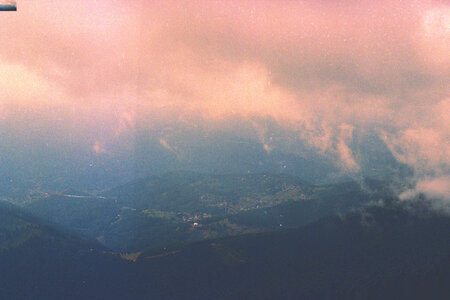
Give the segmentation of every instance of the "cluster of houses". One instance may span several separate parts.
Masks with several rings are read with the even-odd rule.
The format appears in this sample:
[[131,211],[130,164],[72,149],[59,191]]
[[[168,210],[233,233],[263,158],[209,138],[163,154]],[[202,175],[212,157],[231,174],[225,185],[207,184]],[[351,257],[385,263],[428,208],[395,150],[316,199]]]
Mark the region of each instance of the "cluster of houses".
[[[213,215],[206,213],[198,213],[192,214],[188,212],[178,212],[177,215],[179,217],[185,222],[192,222],[202,220],[200,219],[211,218],[212,216]],[[197,224],[196,226],[198,226]]]

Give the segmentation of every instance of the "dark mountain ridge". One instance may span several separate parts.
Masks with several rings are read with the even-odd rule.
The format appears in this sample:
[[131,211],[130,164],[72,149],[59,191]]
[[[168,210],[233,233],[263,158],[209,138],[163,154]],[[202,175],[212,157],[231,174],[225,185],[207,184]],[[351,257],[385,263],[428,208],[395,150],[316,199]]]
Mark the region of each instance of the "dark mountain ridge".
[[163,277],[168,298],[182,298],[185,294],[191,299],[411,299],[446,299],[450,294],[448,283],[450,279],[450,217],[443,215],[436,215],[420,208],[413,213],[406,211],[399,206],[390,203],[390,207],[374,207],[350,213],[342,217],[328,217],[300,228],[274,232],[230,237],[217,240],[208,240],[191,244],[154,249],[143,253],[137,260]]
[[117,275],[108,273],[109,268],[114,268],[119,274],[123,265],[122,260],[115,255],[109,254],[106,248],[97,243],[87,241],[46,223],[19,208],[7,203],[0,202],[0,300],[27,299],[104,299],[116,295],[110,293],[109,284],[115,284],[120,286],[122,281]]
[[170,245],[145,251],[133,259],[134,263],[104,250],[100,246],[66,234],[45,224],[10,205],[0,205],[0,233],[3,242],[0,251],[0,299],[244,299],[447,299],[450,294],[450,217],[428,210],[422,200],[406,207],[393,198],[382,205],[359,209],[341,216],[330,216],[296,229],[205,240],[197,242]]

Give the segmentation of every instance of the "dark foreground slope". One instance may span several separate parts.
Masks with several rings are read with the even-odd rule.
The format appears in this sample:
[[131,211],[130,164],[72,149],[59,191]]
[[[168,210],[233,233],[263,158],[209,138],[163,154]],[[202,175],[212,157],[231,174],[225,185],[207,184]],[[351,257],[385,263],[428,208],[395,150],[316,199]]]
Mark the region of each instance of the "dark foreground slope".
[[247,235],[169,246],[143,252],[135,262],[122,260],[116,255],[110,254],[94,244],[90,244],[45,225],[14,208],[0,207],[0,299],[448,299],[450,295],[450,218],[415,208],[407,211],[392,202],[384,207],[375,207],[347,214],[343,217],[329,217],[300,228],[267,233]]
[[250,235],[200,242],[189,245],[168,247],[143,253],[137,262],[144,265],[146,269],[159,275],[158,285],[164,290],[168,298],[222,299],[447,299],[450,294],[449,284],[450,280],[450,218],[421,212],[413,216],[397,206],[387,208],[372,208],[363,212],[350,213],[344,218],[330,217],[296,230]]
[[[28,299],[111,299],[119,293],[126,291],[126,282],[116,274],[121,274],[125,262],[116,256],[106,253],[102,246],[84,241],[78,238],[44,223],[13,206],[0,202],[0,300]],[[109,288],[114,285],[115,290]]]

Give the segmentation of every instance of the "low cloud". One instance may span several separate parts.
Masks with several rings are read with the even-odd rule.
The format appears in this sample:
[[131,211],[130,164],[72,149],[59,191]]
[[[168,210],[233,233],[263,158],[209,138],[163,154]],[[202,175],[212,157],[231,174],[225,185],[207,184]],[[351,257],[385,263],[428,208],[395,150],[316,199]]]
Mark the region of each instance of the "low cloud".
[[445,212],[450,213],[450,177],[447,175],[442,175],[444,176],[429,178],[425,178],[420,180],[416,183],[414,188],[407,190],[400,194],[400,199],[404,200],[408,200],[413,199],[419,195],[423,194],[429,197],[434,200],[434,207],[440,210],[444,210]]
[[107,152],[104,146],[101,142],[97,141],[96,140],[93,146],[92,145],[92,150],[97,154],[103,154]]
[[[0,49],[0,88],[6,92],[0,97],[0,120],[15,119],[15,124],[28,118],[17,112],[19,106],[40,114],[43,119],[58,119],[59,129],[77,143],[90,149],[94,140],[104,141],[105,145],[131,143],[130,135],[137,130],[156,136],[166,128],[187,127],[211,134],[232,129],[234,135],[255,138],[268,153],[278,149],[295,152],[294,141],[300,141],[318,154],[331,159],[345,172],[354,173],[361,170],[359,150],[354,147],[353,135],[355,131],[376,133],[390,149],[397,160],[414,168],[417,190],[432,192],[418,183],[438,180],[448,181],[450,132],[448,128],[450,59],[449,5],[442,1],[272,1],[132,1],[118,0],[89,2],[79,1],[33,1],[22,0],[20,13],[6,15],[0,19],[0,34],[7,42]],[[169,151],[175,151],[162,132],[156,140]],[[238,131],[232,124],[237,119],[248,124]],[[269,123],[283,130],[283,137],[278,136]]]

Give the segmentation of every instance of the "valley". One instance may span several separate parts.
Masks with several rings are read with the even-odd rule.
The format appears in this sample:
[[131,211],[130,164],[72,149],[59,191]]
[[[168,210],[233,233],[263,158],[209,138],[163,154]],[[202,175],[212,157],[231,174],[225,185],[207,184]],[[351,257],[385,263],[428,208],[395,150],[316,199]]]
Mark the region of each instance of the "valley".
[[134,181],[130,183],[101,193],[95,196],[73,190],[34,199],[24,206],[26,210],[46,221],[60,226],[90,240],[97,240],[115,251],[128,252],[136,252],[170,243],[248,233],[269,231],[297,227],[328,215],[345,212],[378,200],[392,193],[387,189],[381,189],[382,182],[368,180],[364,183],[349,182],[340,184],[316,186],[306,183],[297,177],[288,175],[261,174],[241,175],[212,175],[197,173],[178,172]]

